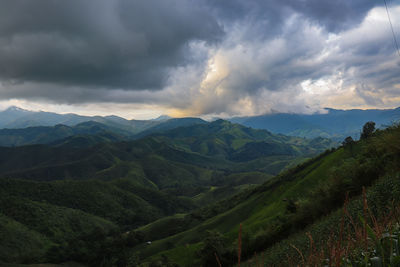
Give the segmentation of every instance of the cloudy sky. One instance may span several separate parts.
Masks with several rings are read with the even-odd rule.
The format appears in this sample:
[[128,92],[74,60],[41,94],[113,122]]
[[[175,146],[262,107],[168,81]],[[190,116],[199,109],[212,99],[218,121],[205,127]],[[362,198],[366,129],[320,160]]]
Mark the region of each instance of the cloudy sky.
[[[391,108],[400,106],[400,57],[397,53],[383,1],[357,0],[125,0],[1,0],[0,5],[0,109],[14,104],[26,109],[87,114],[115,114],[130,118],[149,118],[164,114],[175,116],[225,116],[261,114],[275,111],[308,113],[319,112],[325,107],[346,109],[353,108]],[[400,0],[387,0],[396,37],[400,42]]]

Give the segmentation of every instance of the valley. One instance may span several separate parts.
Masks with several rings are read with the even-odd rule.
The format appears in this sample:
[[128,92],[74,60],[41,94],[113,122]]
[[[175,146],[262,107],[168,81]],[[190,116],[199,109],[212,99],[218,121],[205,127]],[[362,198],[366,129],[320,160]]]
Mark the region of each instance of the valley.
[[[224,266],[235,265],[238,227],[243,225],[242,242],[242,258],[247,261],[256,252],[267,251],[341,207],[348,191],[353,199],[358,197],[362,186],[370,186],[374,181],[391,173],[396,174],[397,158],[396,146],[389,150],[388,139],[395,143],[398,129],[395,125],[385,130],[377,130],[372,138],[340,146],[334,141],[320,137],[312,139],[283,135],[250,128],[221,119],[210,122],[192,119],[169,119],[156,127],[138,134],[97,122],[82,122],[74,126],[59,125],[0,130],[0,194],[0,207],[2,236],[0,261],[12,263],[60,263],[70,261],[92,266],[118,265],[123,266],[147,266],[153,264],[185,266],[215,266],[215,252]],[[381,154],[390,161],[376,160]],[[355,176],[349,180],[345,173]],[[275,251],[269,261],[277,255]]]

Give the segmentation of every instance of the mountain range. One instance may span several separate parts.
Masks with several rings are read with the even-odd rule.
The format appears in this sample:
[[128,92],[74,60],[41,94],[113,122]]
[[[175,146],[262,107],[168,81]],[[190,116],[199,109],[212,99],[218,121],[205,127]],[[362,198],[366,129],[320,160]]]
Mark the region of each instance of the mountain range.
[[[279,134],[263,129],[256,129],[221,119],[210,122],[197,118],[163,118],[146,121],[131,121],[116,117],[86,117],[70,114],[66,115],[29,112],[12,107],[0,114],[7,118],[3,124],[11,125],[13,121],[47,121],[47,125],[0,129],[0,265],[14,263],[60,263],[74,261],[91,266],[204,266],[217,266],[216,253],[225,267],[235,264],[236,238],[241,222],[243,226],[243,259],[249,259],[254,253],[266,250],[269,262],[276,263],[292,252],[275,246],[289,246],[294,241],[300,249],[307,246],[296,236],[308,226],[322,245],[326,241],[323,232],[331,232],[327,227],[337,227],[340,217],[335,212],[344,203],[348,191],[352,203],[359,203],[357,199],[366,187],[379,199],[374,202],[378,210],[383,210],[389,198],[394,203],[399,187],[399,126],[395,124],[385,129],[371,133],[359,141],[340,145],[334,140],[322,137],[308,138]],[[341,123],[341,112],[333,111],[328,117],[343,128],[346,123],[383,118],[396,120],[398,109],[387,111],[372,111],[372,119],[362,119],[364,112],[354,111],[354,118]],[[58,123],[52,122],[47,118],[58,116]],[[353,209],[355,215],[364,209]],[[313,116],[316,122],[319,115],[297,115]],[[320,116],[320,126],[325,123]],[[298,127],[304,124],[301,120]]]
[[[72,259],[78,260],[76,252],[71,251],[96,242],[91,241],[98,231],[114,236],[118,232],[130,230],[164,217],[187,212],[257,186],[291,165],[311,157],[335,145],[331,140],[322,138],[308,139],[273,134],[265,130],[257,130],[223,120],[208,122],[196,119],[197,124],[182,127],[179,120],[172,119],[176,128],[161,127],[140,138],[133,138],[127,133],[98,122],[85,122],[72,126],[63,125],[32,127],[21,129],[4,129],[0,131],[0,140],[3,145],[8,142],[9,147],[0,147],[0,231],[0,262],[39,262],[43,259],[57,262]],[[86,244],[77,245],[73,242],[84,242],[81,240],[91,240]],[[96,249],[89,248],[90,254]],[[5,242],[12,237],[13,242]]]
[[[238,253],[241,253],[244,266],[262,265],[271,266],[296,266],[300,262],[315,262],[316,258],[323,264],[331,254],[334,244],[351,252],[333,255],[347,255],[348,261],[363,262],[374,262],[372,254],[366,256],[365,244],[360,237],[362,226],[369,231],[369,246],[381,248],[379,255],[390,252],[392,247],[384,245],[386,230],[381,229],[382,219],[398,222],[398,218],[392,213],[400,204],[398,193],[400,189],[399,175],[400,171],[399,143],[400,127],[397,125],[376,133],[369,138],[328,151],[283,172],[259,186],[239,193],[232,197],[196,210],[184,216],[170,216],[135,229],[147,240],[152,240],[151,245],[137,245],[133,250],[141,257],[141,261],[151,265],[160,262],[170,262],[183,266],[238,266]],[[347,238],[354,236],[353,247],[345,247],[344,232]],[[317,255],[314,251],[322,251],[326,254]],[[380,235],[376,234],[379,229],[383,231]],[[337,266],[341,266],[339,257]]]
[[[18,129],[30,127],[63,125],[68,126],[74,126],[81,123],[91,121],[101,123],[113,128],[114,130],[118,129],[127,132],[131,135],[133,135],[158,125],[159,130],[164,128],[168,129],[170,127],[162,124],[172,119],[172,123],[179,125],[175,120],[167,116],[160,116],[159,118],[152,120],[128,120],[114,115],[108,116],[85,116],[74,114],[62,114],[40,111],[29,111],[13,106],[5,110],[0,112],[0,128],[13,129]],[[180,126],[191,125],[190,118],[185,118],[185,122],[181,123]],[[196,123],[201,119],[195,119]]]
[[[264,129],[274,133],[300,137],[313,138],[318,137],[331,138],[337,141],[341,141],[348,136],[358,139],[360,135],[360,130],[365,123],[369,121],[374,121],[377,128],[383,128],[400,120],[400,108],[380,110],[376,109],[364,110],[357,109],[349,110],[339,110],[326,108],[323,113],[307,114],[277,113],[273,113],[257,116],[228,118],[229,121],[257,129]],[[91,121],[98,122],[113,128],[114,130],[118,129],[126,134],[139,138],[155,132],[172,129],[181,126],[187,126],[206,122],[199,118],[173,118],[166,116],[160,116],[159,118],[151,120],[129,120],[116,116],[84,116],[73,114],[60,114],[40,111],[40,112],[29,111],[16,107],[10,107],[0,113],[0,129],[5,128],[14,129],[41,126],[53,126],[60,124],[67,126],[74,126],[80,123]]]
[[306,253],[310,234],[319,247],[323,247],[330,235],[341,224],[342,216],[338,210],[346,199],[346,191],[350,197],[347,217],[365,213],[365,201],[359,198],[365,186],[368,191],[368,202],[375,211],[387,209],[387,203],[398,204],[399,181],[399,125],[376,132],[368,138],[337,148],[326,150],[330,143],[329,139],[319,138],[312,140],[273,134],[264,130],[257,130],[222,120],[178,128],[151,134],[138,140],[100,143],[88,147],[70,146],[67,141],[62,145],[30,145],[0,149],[0,263],[60,263],[73,260],[90,266],[113,266],[118,261],[122,265],[145,266],[149,265],[216,266],[216,252],[224,267],[236,264],[237,234],[241,224],[242,260],[250,259],[254,253],[265,253],[265,264],[287,263],[285,256],[298,257],[298,251],[289,249],[291,243]]
[[358,109],[348,110],[339,110],[326,108],[324,113],[318,114],[301,114],[279,113],[274,113],[250,117],[236,117],[228,120],[233,122],[257,129],[266,129],[274,133],[279,133],[287,135],[311,138],[320,137],[332,138],[338,141],[343,140],[346,136],[351,136],[355,139],[360,138],[360,131],[365,123],[369,121],[374,121],[377,128],[383,128],[400,121],[400,108],[380,110],[376,109],[362,110]]

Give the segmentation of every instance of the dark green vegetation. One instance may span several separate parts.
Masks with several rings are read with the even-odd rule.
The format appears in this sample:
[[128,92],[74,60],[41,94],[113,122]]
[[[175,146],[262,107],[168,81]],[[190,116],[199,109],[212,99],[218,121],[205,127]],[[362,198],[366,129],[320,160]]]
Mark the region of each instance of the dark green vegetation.
[[[134,248],[135,253],[142,258],[143,262],[156,262],[166,258],[182,266],[218,266],[214,253],[217,254],[224,267],[237,264],[237,239],[239,224],[243,223],[242,246],[242,258],[247,259],[257,253],[263,253],[265,263],[269,266],[289,266],[288,258],[295,263],[301,262],[299,254],[290,244],[294,245],[305,254],[309,249],[310,240],[303,231],[309,231],[318,247],[324,245],[333,234],[340,232],[339,226],[342,216],[340,210],[348,193],[350,200],[348,206],[353,218],[358,218],[358,214],[363,214],[363,205],[360,197],[363,185],[367,187],[368,202],[375,217],[380,218],[392,204],[400,205],[399,193],[400,187],[399,173],[400,169],[400,126],[393,126],[388,129],[376,132],[362,140],[334,150],[328,151],[313,159],[288,170],[259,186],[240,193],[229,199],[195,211],[185,216],[177,216],[165,218],[138,229],[140,233],[153,240],[152,244],[147,246],[140,245]],[[166,229],[168,225],[174,225],[169,234],[157,229]],[[374,225],[369,220],[368,225]],[[158,230],[161,235],[156,236]]]
[[[338,227],[343,219],[341,208],[348,194],[347,206],[350,215],[346,219],[359,217],[365,210],[361,194],[363,186],[367,187],[367,198],[372,216],[368,217],[368,225],[373,225],[370,218],[380,218],[387,214],[388,206],[400,204],[400,166],[400,127],[395,125],[385,130],[373,131],[372,124],[363,130],[363,139],[356,142],[349,137],[341,148],[327,150],[315,158],[310,158],[333,145],[329,140],[321,138],[311,140],[274,134],[261,130],[255,130],[220,120],[210,123],[203,123],[172,129],[164,128],[136,141],[110,142],[93,142],[94,145],[81,145],[72,141],[93,138],[98,135],[72,136],[50,145],[34,145],[0,149],[0,262],[27,263],[74,261],[94,266],[134,266],[151,264],[155,266],[218,266],[215,253],[224,267],[237,264],[237,236],[240,223],[244,226],[241,238],[242,260],[260,261],[261,257],[251,259],[254,253],[262,254],[266,265],[285,266],[302,261],[299,251],[309,260],[314,250],[310,250],[310,235],[314,246],[322,247],[342,232]],[[358,251],[348,256],[356,259]],[[371,259],[375,257],[371,248]]]
[[262,171],[268,174],[276,174],[291,162],[299,157],[310,157],[335,144],[327,139],[318,138],[311,140],[272,134],[266,131],[252,129],[220,120],[212,123],[179,128],[132,142],[102,143],[94,146],[79,148],[67,144],[59,146],[34,145],[11,148],[0,148],[0,173],[1,177],[32,179],[30,180],[90,179],[94,178],[104,180],[120,178],[128,178],[141,185],[156,188],[179,187],[193,185],[198,186],[211,181],[216,184],[220,179],[225,180],[224,176],[233,172],[254,171]]
[[[272,134],[263,130],[255,130],[225,121],[219,120],[211,123],[200,121],[194,125],[172,129],[159,123],[158,132],[148,132],[149,136],[133,141],[112,142],[127,138],[126,131],[94,122],[82,123],[74,127],[64,126],[30,128],[18,130],[3,130],[8,138],[14,134],[20,142],[44,142],[50,144],[0,148],[0,262],[26,263],[75,261],[95,266],[134,265],[143,258],[134,252],[149,240],[154,240],[190,229],[240,203],[256,187],[289,166],[317,154],[334,145],[330,140],[319,138],[313,140]],[[239,192],[245,192],[232,199],[210,207],[204,206],[230,197]],[[188,122],[171,120],[178,127]],[[142,226],[142,231],[131,231]]]
[[379,110],[344,110],[326,109],[327,114],[310,114],[312,115],[298,114],[274,113],[260,116],[232,118],[231,121],[250,127],[257,129],[266,129],[274,133],[281,133],[287,135],[314,138],[319,136],[328,138],[332,138],[338,141],[342,141],[346,136],[351,136],[357,140],[360,136],[360,130],[365,123],[369,121],[375,121],[377,128],[384,127],[398,121],[400,116],[400,108],[395,109]]

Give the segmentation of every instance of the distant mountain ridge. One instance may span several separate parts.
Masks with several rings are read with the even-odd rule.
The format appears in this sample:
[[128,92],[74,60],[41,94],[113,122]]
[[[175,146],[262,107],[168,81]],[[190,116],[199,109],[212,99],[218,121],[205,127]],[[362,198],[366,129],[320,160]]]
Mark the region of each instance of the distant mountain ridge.
[[[377,128],[382,128],[400,120],[400,108],[378,110],[380,109],[362,110],[357,109],[349,110],[339,110],[326,108],[327,113],[321,114],[274,113],[257,116],[243,117],[234,117],[227,120],[257,129],[262,129],[267,130],[273,133],[310,138],[322,137],[327,138],[331,138],[337,141],[341,141],[349,135],[358,140],[361,127],[368,121],[375,121]],[[178,127],[199,124],[204,124],[207,122],[199,118],[174,118],[164,115],[152,120],[129,120],[116,116],[83,116],[75,114],[60,114],[40,111],[40,112],[29,111],[16,107],[12,107],[0,112],[0,128],[16,129],[41,126],[54,126],[60,124],[68,126],[74,126],[84,122],[92,121],[103,124],[114,129],[139,138],[158,132],[167,131]]]
[[74,126],[69,126],[60,124],[53,126],[41,126],[18,129],[0,129],[0,146],[4,146],[8,147],[38,144],[50,144],[54,145],[63,143],[67,140],[71,141],[71,138],[86,137],[91,136],[92,138],[97,138],[98,142],[92,142],[91,144],[102,142],[113,142],[127,140],[132,134],[121,129],[111,127],[104,124],[92,121],[80,123]]
[[143,129],[147,129],[161,122],[148,120],[128,120],[114,115],[108,116],[84,116],[71,113],[67,114],[62,114],[40,111],[29,111],[13,106],[5,110],[0,112],[0,128],[5,128],[14,129],[41,126],[54,126],[58,124],[62,124],[68,126],[73,126],[83,122],[92,121],[98,122],[110,126],[130,131],[134,133]]
[[[114,115],[106,116],[85,116],[74,114],[60,114],[49,112],[37,111],[39,112],[26,110],[13,106],[5,110],[0,112],[0,137],[2,134],[22,132],[20,131],[2,131],[1,129],[20,129],[34,127],[53,127],[57,125],[62,125],[70,127],[74,127],[82,123],[89,122],[96,122],[104,125],[103,128],[106,126],[116,133],[131,137],[143,132],[138,138],[157,131],[163,131],[182,126],[188,126],[199,123],[205,123],[204,120],[197,118],[174,118],[164,115],[152,120],[128,120]],[[27,142],[20,142],[16,141],[16,145],[27,144]],[[41,141],[35,143],[49,143]],[[64,137],[71,136],[68,134]],[[35,131],[31,128],[30,131]],[[41,131],[46,130],[42,128]]]
[[237,117],[229,119],[230,121],[257,129],[266,129],[274,133],[279,133],[292,136],[297,136],[301,137],[314,138],[319,136],[329,138],[333,138],[337,140],[342,140],[347,136],[351,136],[358,139],[360,130],[365,123],[369,121],[375,121],[377,128],[384,127],[400,121],[400,107],[395,109],[378,109],[362,110],[358,109],[348,110],[339,110],[326,108],[327,113],[323,114],[302,114],[280,113],[267,114],[258,116],[246,117]]

